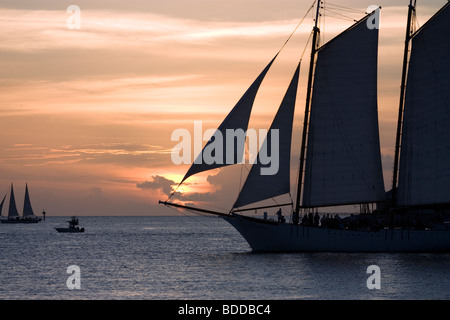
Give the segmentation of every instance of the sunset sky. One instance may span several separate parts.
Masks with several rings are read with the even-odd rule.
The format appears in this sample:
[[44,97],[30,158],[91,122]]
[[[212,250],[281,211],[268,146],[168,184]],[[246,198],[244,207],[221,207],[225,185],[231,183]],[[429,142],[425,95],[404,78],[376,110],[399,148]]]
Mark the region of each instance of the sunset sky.
[[[187,171],[188,166],[172,164],[171,149],[178,143],[170,140],[172,132],[179,127],[193,131],[194,121],[203,121],[203,130],[216,128],[256,77],[279,50],[314,1],[292,0],[148,0],[130,1],[104,0],[67,2],[54,0],[3,0],[0,5],[0,141],[0,198],[9,193],[10,184],[14,183],[17,205],[21,214],[25,186],[27,182],[35,214],[40,215],[43,209],[50,215],[151,215],[174,214],[173,210],[157,204],[158,200],[165,200]],[[357,9],[361,13],[339,12],[354,19],[360,19],[369,5],[381,5],[379,61],[379,121],[386,190],[390,188],[403,49],[408,0],[381,0],[376,3],[347,0],[332,3]],[[255,103],[250,126],[267,128],[271,122],[309,37],[313,22],[310,14],[283,51],[264,81]],[[237,196],[240,180],[240,168],[230,167],[190,178],[178,191],[191,194],[191,201],[209,201],[209,205],[228,210]],[[309,46],[302,62],[293,139],[294,151],[299,149],[300,133],[303,115],[309,50]],[[336,15],[326,17],[320,41],[327,41],[353,23]],[[446,0],[418,1],[417,7],[420,26],[445,4]],[[66,10],[73,3],[81,8],[80,29],[69,29],[66,22],[70,17]],[[291,163],[293,175],[299,163]]]

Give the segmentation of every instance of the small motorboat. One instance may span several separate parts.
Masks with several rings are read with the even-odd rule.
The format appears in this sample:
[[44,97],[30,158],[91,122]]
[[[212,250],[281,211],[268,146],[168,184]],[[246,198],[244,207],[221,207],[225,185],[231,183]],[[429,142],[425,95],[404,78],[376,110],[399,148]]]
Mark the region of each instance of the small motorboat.
[[84,232],[85,229],[78,226],[79,222],[78,218],[74,217],[72,217],[70,221],[66,221],[69,223],[69,227],[67,228],[55,228],[58,232],[63,233],[77,233]]

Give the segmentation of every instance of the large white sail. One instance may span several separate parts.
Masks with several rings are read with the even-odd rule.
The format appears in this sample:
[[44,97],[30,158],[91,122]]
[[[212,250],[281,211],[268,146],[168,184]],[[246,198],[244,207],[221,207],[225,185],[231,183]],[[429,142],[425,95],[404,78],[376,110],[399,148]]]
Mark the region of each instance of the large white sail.
[[16,205],[14,193],[13,186],[11,183],[11,189],[9,205],[8,217],[10,218],[14,218],[19,217],[19,216]]
[[34,213],[32,208],[30,199],[27,185],[26,183],[25,197],[24,200],[23,213],[23,217],[32,216],[34,216]]
[[397,204],[401,206],[428,205],[450,203],[450,193],[448,187],[450,183],[450,63],[450,6],[448,2],[442,9],[417,31],[412,40],[412,45],[406,89],[400,157],[399,178],[397,193]]
[[303,196],[303,207],[314,207],[385,201],[385,194],[381,162],[377,108],[377,73],[378,29],[369,27],[367,23],[368,15],[319,49],[315,71],[307,147]]
[[[270,61],[270,62],[248,89],[218,128],[213,136],[206,144],[184,177],[181,183],[192,175],[205,171],[237,163],[242,163],[245,141],[235,141],[235,143],[227,142],[226,130],[236,130],[240,129],[245,133],[247,130],[250,116],[256,95],[263,80],[278,54]],[[204,161],[204,153],[210,144],[214,142],[214,135],[220,135],[223,139],[222,144],[223,148],[221,161],[216,161],[213,163],[208,163]],[[232,161],[227,157],[227,153],[230,154],[230,152],[234,152],[234,160]],[[227,146],[232,145],[234,146],[234,150],[227,150]]]
[[[262,161],[259,153],[255,164],[253,164],[238,198],[233,207],[236,208],[281,195],[286,194],[290,192],[290,159],[292,132],[294,113],[298,84],[300,68],[300,62],[297,68],[286,93],[261,148],[268,152],[272,150],[271,145],[278,142],[278,155],[271,155],[272,158],[277,158],[277,169],[275,174],[263,174],[262,168],[274,165],[273,163],[267,164]],[[274,129],[278,134],[278,141],[273,137]]]

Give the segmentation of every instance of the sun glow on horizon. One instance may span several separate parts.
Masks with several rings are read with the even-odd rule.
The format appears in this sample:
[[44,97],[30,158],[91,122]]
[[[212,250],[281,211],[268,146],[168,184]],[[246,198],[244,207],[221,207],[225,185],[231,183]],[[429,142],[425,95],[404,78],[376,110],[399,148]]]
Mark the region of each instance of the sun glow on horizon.
[[[138,1],[135,8],[105,1],[81,2],[81,30],[68,30],[66,6],[54,1],[36,9],[37,3],[6,2],[0,6],[0,19],[3,29],[0,38],[1,79],[0,84],[0,157],[1,183],[7,189],[11,182],[23,183],[28,180],[33,187],[33,203],[60,214],[119,214],[131,209],[137,214],[168,212],[156,203],[175,190],[189,165],[175,166],[170,159],[176,142],[171,141],[171,132],[181,127],[192,132],[194,121],[202,121],[206,129],[215,129],[241,97],[247,88],[282,46],[311,4],[284,1],[265,1],[256,7],[253,1],[226,2],[201,7],[179,2],[169,9],[161,3]],[[391,167],[397,111],[407,6],[395,1],[381,0],[379,64],[379,117],[384,171],[388,180]],[[312,29],[312,13],[283,50],[261,87],[254,106],[250,128],[267,128],[282,98]],[[209,172],[190,178],[177,189],[179,201],[184,201],[189,194],[194,204],[210,202],[224,203],[230,199],[234,200],[240,186],[241,173],[239,167]],[[293,142],[298,144],[302,124],[309,53],[307,46],[301,68]],[[321,32],[323,42],[350,26],[351,21],[326,17]],[[436,0],[419,7],[419,22],[424,22],[442,3]],[[362,10],[360,2],[348,0],[344,3]]]

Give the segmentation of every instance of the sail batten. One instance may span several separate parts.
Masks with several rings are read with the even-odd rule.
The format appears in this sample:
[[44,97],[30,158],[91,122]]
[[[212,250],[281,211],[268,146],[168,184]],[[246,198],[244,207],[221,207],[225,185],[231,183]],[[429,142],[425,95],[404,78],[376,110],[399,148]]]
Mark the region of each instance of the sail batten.
[[313,87],[307,145],[303,195],[303,207],[319,207],[357,203],[380,202],[385,200],[384,184],[382,174],[377,107],[377,75],[378,29],[367,27],[367,16],[322,47],[318,52]]
[[409,66],[406,87],[400,156],[397,196],[397,205],[402,206],[413,206],[436,205],[450,203],[450,194],[447,189],[450,183],[450,133],[448,129],[450,125],[450,95],[447,91],[450,87],[450,17],[450,6],[448,2],[444,7],[415,33],[412,39]]
[[[245,141],[238,141],[235,143],[227,142],[226,130],[241,130],[246,133],[252,109],[256,96],[261,84],[270,68],[278,55],[278,52],[275,56],[259,75],[220,125],[211,139],[206,144],[185,175],[180,184],[192,175],[202,172],[230,165],[239,163],[242,161],[245,144]],[[205,151],[215,140],[214,135],[221,135],[223,148],[221,161],[215,161],[212,163],[206,163],[203,156]],[[230,152],[234,152],[234,160],[230,161]],[[230,145],[234,146],[234,150],[227,150],[226,147]]]

